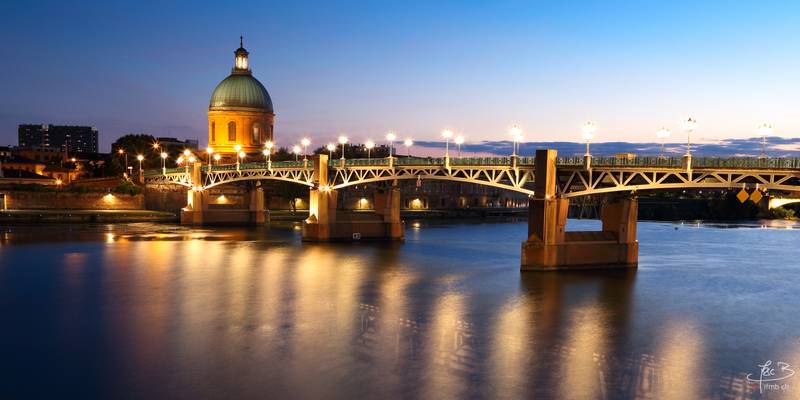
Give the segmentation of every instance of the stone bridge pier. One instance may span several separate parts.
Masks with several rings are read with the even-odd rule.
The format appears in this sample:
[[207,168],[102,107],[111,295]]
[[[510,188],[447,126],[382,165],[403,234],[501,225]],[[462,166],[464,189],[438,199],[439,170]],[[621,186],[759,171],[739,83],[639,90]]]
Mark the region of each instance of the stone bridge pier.
[[569,199],[559,198],[556,192],[556,160],[557,152],[553,150],[537,150],[535,164],[535,192],[529,203],[529,216],[528,239],[521,244],[521,270],[564,270],[586,268],[635,268],[638,263],[638,243],[636,239],[636,229],[638,205],[637,200],[632,198],[620,198],[604,206],[601,211],[602,231],[565,232],[569,203]]
[[370,240],[402,240],[404,236],[404,225],[400,217],[400,193],[395,181],[389,189],[377,189],[374,198],[374,214],[357,213],[341,210],[337,208],[338,191],[331,189],[328,178],[328,155],[321,154],[313,157],[314,169],[314,186],[310,192],[309,216],[303,223],[302,240],[307,241],[347,241]]
[[[258,181],[244,189],[244,194],[239,201],[231,204],[219,202],[220,196],[214,199],[210,190],[199,190],[195,188],[189,188],[187,195],[187,205],[181,211],[181,223],[192,225],[235,224],[249,225],[256,224],[264,224],[267,220],[263,189]],[[192,168],[191,182],[201,182],[201,163],[195,163]]]

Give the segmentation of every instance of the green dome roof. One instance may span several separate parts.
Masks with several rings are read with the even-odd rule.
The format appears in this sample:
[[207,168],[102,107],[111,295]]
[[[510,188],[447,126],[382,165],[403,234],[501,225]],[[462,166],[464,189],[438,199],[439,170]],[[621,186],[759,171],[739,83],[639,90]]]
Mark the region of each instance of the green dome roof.
[[274,113],[272,102],[269,94],[263,85],[249,73],[240,73],[234,72],[217,85],[212,94],[209,107],[210,110],[238,110],[236,109],[265,111],[270,113]]

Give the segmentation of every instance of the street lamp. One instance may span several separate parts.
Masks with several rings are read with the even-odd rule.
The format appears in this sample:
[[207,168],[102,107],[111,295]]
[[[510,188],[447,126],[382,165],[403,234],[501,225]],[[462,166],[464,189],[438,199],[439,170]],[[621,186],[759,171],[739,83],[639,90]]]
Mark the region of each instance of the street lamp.
[[292,150],[293,154],[295,154],[296,161],[298,161],[299,157],[299,153],[301,152],[301,149],[299,145],[294,145]]
[[274,147],[274,143],[271,141],[267,141],[265,144],[265,146],[267,153],[266,152],[267,158],[267,162],[270,163],[271,163],[271,154],[272,150]]
[[514,124],[509,131],[510,136],[511,135],[513,143],[512,144],[513,148],[512,153],[512,157],[517,157],[517,151],[518,143],[522,141],[523,137],[521,128],[518,125]]
[[657,138],[660,139],[660,153],[659,158],[665,158],[664,154],[665,140],[671,136],[671,132],[667,128],[663,127],[656,133]]
[[304,161],[307,160],[307,147],[311,144],[310,139],[306,138],[302,138],[304,139],[301,139],[301,144],[303,147]]
[[348,138],[345,136],[339,136],[338,141],[342,146],[342,155],[341,159],[344,160],[345,158],[345,146],[348,141]]
[[767,136],[773,134],[773,128],[771,124],[765,123],[758,128],[758,133],[762,139],[761,143],[762,147],[761,155],[758,157],[761,159],[767,158],[766,151],[766,140]]
[[127,154],[124,149],[120,148],[119,150],[118,148],[118,153],[121,157],[122,156],[124,155],[125,161],[125,169],[127,172],[128,168],[128,159]]
[[461,135],[459,135],[455,137],[454,141],[458,148],[458,156],[460,159],[461,155],[461,146],[464,142],[465,140],[463,136]]
[[142,167],[142,161],[144,160],[144,156],[140,154],[141,155],[137,155],[137,159],[139,163],[139,175],[141,176],[143,172]]
[[445,157],[449,159],[449,142],[450,138],[452,138],[453,134],[452,130],[448,129],[444,129],[441,133],[442,137],[445,138],[446,142],[446,148]]
[[221,159],[221,154],[217,153],[213,155],[214,161],[216,161],[218,165],[219,163],[219,162]]
[[208,155],[208,172],[211,172],[212,162],[212,156],[214,153],[214,149],[210,146],[206,148],[206,151]]
[[391,159],[393,152],[393,143],[395,139],[396,141],[396,135],[394,132],[390,131],[386,134],[386,138],[390,145],[389,150],[389,156]]
[[184,157],[188,157],[187,158],[191,155],[191,151],[189,149],[185,149],[183,152]]
[[698,125],[696,120],[690,117],[683,121],[682,122],[682,126],[683,130],[687,133],[687,139],[686,156],[691,156],[691,133],[697,129]]
[[409,138],[407,138],[406,140],[405,138],[404,145],[406,146],[407,150],[407,157],[410,157],[410,147],[414,144],[413,139]]
[[368,159],[372,158],[371,157],[371,148],[372,150],[375,146],[375,143],[371,140],[367,140],[365,143],[365,148],[367,149],[368,153]]
[[168,156],[168,153],[164,152],[161,152],[160,155],[162,163],[162,174],[166,175],[165,174],[166,166],[166,160]]
[[332,159],[332,153],[335,151],[336,147],[333,143],[328,143],[326,147],[326,148],[329,152],[329,159]]
[[586,152],[585,157],[591,157],[590,152],[590,141],[594,138],[594,134],[596,130],[596,123],[589,121],[584,124],[582,128],[582,136],[586,143]]
[[237,170],[239,170],[240,166],[240,162],[243,162],[245,157],[246,157],[246,153],[244,151],[240,151],[238,152],[237,163]]

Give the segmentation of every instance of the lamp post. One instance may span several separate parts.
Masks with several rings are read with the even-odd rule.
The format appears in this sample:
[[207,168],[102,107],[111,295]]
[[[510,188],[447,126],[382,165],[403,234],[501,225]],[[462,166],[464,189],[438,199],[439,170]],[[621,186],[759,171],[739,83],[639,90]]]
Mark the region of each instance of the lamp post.
[[442,137],[445,138],[446,142],[446,147],[445,158],[449,158],[449,142],[450,138],[452,138],[453,134],[452,130],[448,129],[444,129],[441,133]]
[[771,124],[765,123],[758,128],[758,133],[761,137],[761,155],[758,157],[761,159],[767,159],[766,150],[766,140],[767,136],[772,134],[773,128]]
[[295,154],[295,161],[298,161],[299,159],[299,154],[301,151],[301,149],[299,145],[294,145],[292,149],[293,154]]
[[393,154],[393,143],[395,139],[396,141],[396,135],[393,131],[389,131],[386,135],[386,138],[389,143],[389,158],[391,158]]
[[683,130],[687,133],[687,139],[686,156],[691,156],[691,133],[696,130],[698,125],[696,120],[690,117],[682,122],[682,126]]
[[311,144],[310,139],[306,138],[302,138],[304,139],[301,139],[301,144],[303,147],[304,161],[308,160],[307,159],[307,147]]
[[125,169],[127,172],[128,168],[128,161],[127,154],[124,149],[120,148],[119,150],[118,148],[118,153],[121,157],[122,156],[124,155],[125,163]]
[[266,141],[265,146],[264,153],[266,157],[266,161],[268,165],[268,167],[271,167],[271,154],[272,150],[274,147],[274,143],[271,141]]
[[236,170],[239,171],[240,169],[240,159],[239,155],[241,152],[242,147],[238,144],[237,143],[234,147],[237,157],[236,158]]
[[409,138],[407,138],[406,140],[405,138],[404,145],[406,146],[407,150],[407,157],[410,157],[410,147],[414,144],[413,139]]
[[237,171],[239,170],[240,166],[240,162],[243,163],[246,156],[246,154],[244,151],[240,151],[238,154],[237,163]]
[[462,135],[459,135],[455,137],[454,141],[457,146],[458,150],[458,156],[460,159],[461,155],[461,145],[464,143],[465,139]]
[[582,136],[585,141],[586,145],[586,152],[585,157],[591,157],[590,152],[590,141],[594,138],[594,134],[596,131],[596,123],[589,121],[584,124],[582,128]]
[[372,158],[371,157],[371,150],[375,147],[375,143],[371,140],[367,140],[365,143],[365,148],[367,149],[368,155],[368,159]]
[[168,156],[168,153],[164,152],[161,152],[160,154],[162,165],[162,174],[165,175],[166,173],[166,160]]
[[518,143],[522,141],[523,137],[521,128],[516,124],[514,124],[509,131],[512,138],[512,146],[513,148],[512,153],[512,157],[517,157],[517,151]]
[[664,154],[665,140],[671,136],[671,132],[667,128],[663,127],[656,133],[657,138],[660,139],[660,151],[659,158],[663,159],[666,158]]
[[144,160],[144,156],[140,154],[136,156],[139,163],[139,178],[141,182],[143,178],[143,176],[142,161]]
[[683,166],[687,171],[691,170],[691,164],[692,159],[691,150],[691,136],[692,132],[696,130],[698,126],[697,121],[691,117],[690,117],[683,121],[682,122],[682,129],[686,132],[687,136],[687,140],[686,153],[683,158]]
[[214,153],[214,149],[210,146],[206,148],[206,149],[208,161],[208,172],[211,172],[212,166],[212,157]]
[[339,136],[338,141],[342,146],[342,155],[341,159],[344,160],[345,158],[345,146],[348,141],[348,138],[345,136]]
[[218,166],[220,159],[221,161],[221,154],[217,153],[213,156],[215,162]]
[[329,152],[329,159],[333,160],[332,159],[332,153],[335,151],[336,147],[333,143],[328,143],[326,147],[326,148]]

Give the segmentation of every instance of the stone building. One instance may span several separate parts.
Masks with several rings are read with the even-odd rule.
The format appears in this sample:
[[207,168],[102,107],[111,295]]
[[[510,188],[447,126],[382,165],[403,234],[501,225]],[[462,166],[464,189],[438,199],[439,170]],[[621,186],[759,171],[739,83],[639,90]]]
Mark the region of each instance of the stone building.
[[253,154],[261,152],[266,142],[272,140],[275,116],[271,99],[266,89],[252,74],[248,59],[249,54],[240,40],[240,46],[235,52],[235,63],[230,75],[219,83],[212,93],[208,111],[208,143],[216,152],[220,152],[228,158],[235,157],[237,144],[246,154]]

